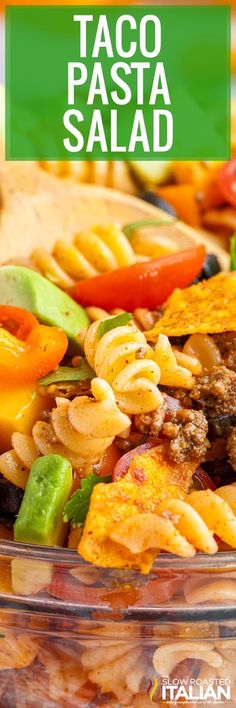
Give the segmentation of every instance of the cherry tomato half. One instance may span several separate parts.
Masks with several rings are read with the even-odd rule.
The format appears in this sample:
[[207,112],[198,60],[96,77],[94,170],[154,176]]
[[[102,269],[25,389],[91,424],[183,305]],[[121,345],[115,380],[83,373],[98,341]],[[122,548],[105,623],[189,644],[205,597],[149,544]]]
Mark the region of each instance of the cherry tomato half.
[[219,172],[218,179],[219,187],[226,201],[234,207],[236,207],[236,159],[232,159],[223,165]]

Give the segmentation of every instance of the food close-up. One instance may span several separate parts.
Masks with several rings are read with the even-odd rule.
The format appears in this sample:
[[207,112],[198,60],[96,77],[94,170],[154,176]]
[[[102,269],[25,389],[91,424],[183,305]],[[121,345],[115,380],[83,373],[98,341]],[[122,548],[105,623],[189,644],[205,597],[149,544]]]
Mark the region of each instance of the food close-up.
[[[181,700],[181,677],[186,677],[188,694],[204,705],[204,680],[212,679],[210,701],[221,686],[222,696],[235,695],[235,622],[232,610],[236,589],[233,555],[236,549],[236,335],[235,312],[236,282],[236,239],[230,240],[230,255],[208,235],[204,235],[152,206],[130,196],[124,204],[125,222],[117,222],[121,196],[116,204],[113,191],[99,193],[104,223],[94,223],[93,204],[98,188],[85,186],[81,201],[80,188],[69,182],[62,207],[59,202],[65,184],[35,166],[2,163],[1,171],[3,188],[2,233],[6,232],[16,213],[19,233],[26,227],[21,202],[31,205],[28,231],[36,234],[28,253],[22,238],[15,253],[15,241],[9,242],[0,269],[0,350],[1,364],[0,473],[1,593],[0,706],[23,706],[147,706],[152,698],[157,705]],[[63,221],[67,198],[71,205],[71,229],[58,239],[48,223],[57,202],[55,221]],[[81,228],[73,229],[79,208]],[[37,221],[41,227],[41,243],[37,233]]]
[[[136,708],[186,706],[193,708],[216,705],[236,708],[236,90],[235,15],[231,7],[232,48],[228,52],[231,121],[228,153],[214,159],[205,147],[199,126],[199,159],[174,154],[131,158],[128,150],[97,160],[95,147],[87,159],[54,153],[53,139],[44,156],[39,140],[35,156],[28,150],[35,133],[26,128],[25,157],[11,156],[12,136],[9,126],[16,111],[14,131],[18,132],[17,99],[20,95],[21,121],[27,124],[31,108],[27,100],[27,80],[16,74],[17,91],[8,80],[14,63],[1,61],[0,84],[0,708]],[[43,15],[35,37],[51,36],[56,66],[56,35]],[[194,82],[199,59],[193,47],[187,75]],[[110,37],[104,24],[99,42],[109,55]],[[206,67],[201,107],[204,111],[210,68]],[[207,43],[214,52],[214,38],[206,30],[198,47]],[[98,71],[95,106],[104,88]],[[6,58],[16,35],[6,32]],[[98,66],[99,55],[89,44],[90,58]],[[83,64],[74,83],[77,91],[82,83]],[[5,33],[5,12],[0,19],[0,39]],[[132,55],[126,54],[123,42],[121,56],[132,66]],[[132,14],[135,3],[116,12]],[[63,7],[54,7],[56,25]],[[57,82],[50,89],[57,105]],[[55,134],[58,128],[54,115],[49,117]],[[81,60],[86,54],[81,33]],[[225,122],[216,123],[220,137]],[[40,115],[40,93],[35,104]],[[146,9],[139,4],[137,18]],[[65,71],[59,61],[57,73]],[[154,4],[151,17],[158,15]]]

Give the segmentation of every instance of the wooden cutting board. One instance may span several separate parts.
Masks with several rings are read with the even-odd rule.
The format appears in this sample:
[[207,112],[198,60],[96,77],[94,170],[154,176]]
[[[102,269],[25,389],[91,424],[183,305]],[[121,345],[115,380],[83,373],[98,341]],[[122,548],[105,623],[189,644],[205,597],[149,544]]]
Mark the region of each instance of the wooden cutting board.
[[[144,219],[163,219],[171,221],[166,213],[135,197],[102,187],[78,184],[69,179],[60,179],[44,172],[36,163],[0,161],[0,263],[15,257],[27,258],[35,247],[43,246],[50,251],[58,238],[70,242],[77,232],[94,224],[104,224],[113,222],[123,224]],[[179,245],[180,249],[187,248],[196,243],[205,243],[207,251],[217,255],[223,268],[228,269],[228,255],[217,242],[215,237],[207,233],[195,230],[179,221],[172,225],[155,227],[155,232],[160,228],[160,234],[166,235]]]

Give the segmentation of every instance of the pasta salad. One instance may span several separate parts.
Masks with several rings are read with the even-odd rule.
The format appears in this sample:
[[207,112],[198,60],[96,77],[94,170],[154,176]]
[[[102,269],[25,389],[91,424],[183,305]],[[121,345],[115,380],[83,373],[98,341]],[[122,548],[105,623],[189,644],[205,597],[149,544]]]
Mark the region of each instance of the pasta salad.
[[131,569],[149,573],[157,554],[164,551],[190,559],[199,551],[213,555],[219,550],[236,549],[236,318],[236,282],[233,241],[230,272],[222,272],[216,256],[206,256],[203,244],[181,252],[166,238],[144,237],[136,224],[120,228],[116,226],[97,226],[76,236],[73,244],[56,242],[53,253],[38,248],[24,264],[11,262],[0,267],[0,367],[1,389],[0,438],[1,536],[21,542],[49,546],[61,545],[76,548],[83,559],[103,568]]

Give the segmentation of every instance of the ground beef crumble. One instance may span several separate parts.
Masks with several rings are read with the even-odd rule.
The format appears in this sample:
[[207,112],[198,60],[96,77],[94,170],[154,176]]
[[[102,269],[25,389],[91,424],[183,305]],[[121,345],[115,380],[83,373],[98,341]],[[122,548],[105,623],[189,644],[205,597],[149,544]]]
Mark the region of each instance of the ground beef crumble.
[[135,415],[134,423],[135,427],[139,432],[143,434],[158,435],[163,425],[166,412],[167,405],[164,396],[163,401],[159,407],[155,410],[148,413],[139,414]]
[[236,427],[234,427],[231,432],[228,439],[227,444],[227,448],[229,461],[234,471],[236,471]]
[[211,371],[203,372],[203,374],[198,377],[190,394],[192,400],[196,402],[197,406],[203,410],[208,419],[209,418],[220,415],[236,413],[236,373],[225,366],[215,366]]
[[199,463],[205,459],[207,450],[209,446],[209,441],[207,440],[208,424],[203,412],[187,409],[180,409],[173,412],[168,422],[164,423],[162,430],[163,434],[170,439],[168,453],[170,458],[178,463],[192,459],[199,459]]
[[212,336],[215,343],[219,349],[224,363],[227,368],[231,369],[236,372],[236,332],[226,332],[222,333],[216,334]]

